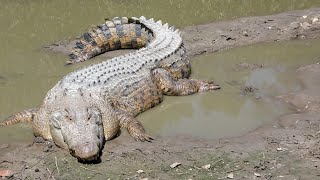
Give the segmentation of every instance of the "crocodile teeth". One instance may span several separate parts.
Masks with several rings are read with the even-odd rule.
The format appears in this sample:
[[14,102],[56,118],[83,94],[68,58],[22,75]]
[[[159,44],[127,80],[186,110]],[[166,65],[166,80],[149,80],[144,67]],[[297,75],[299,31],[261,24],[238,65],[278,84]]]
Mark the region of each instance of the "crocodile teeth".
[[172,25],[169,29],[172,31],[176,30],[175,29],[174,25],[173,27]]
[[168,23],[167,23],[162,26],[167,29],[168,29]]
[[152,19],[148,19],[150,20],[148,21],[155,22],[154,19],[155,18],[151,18]]
[[173,32],[178,33],[180,34],[180,33],[179,29],[177,29]]
[[158,25],[162,25],[162,21],[160,20],[156,22]]

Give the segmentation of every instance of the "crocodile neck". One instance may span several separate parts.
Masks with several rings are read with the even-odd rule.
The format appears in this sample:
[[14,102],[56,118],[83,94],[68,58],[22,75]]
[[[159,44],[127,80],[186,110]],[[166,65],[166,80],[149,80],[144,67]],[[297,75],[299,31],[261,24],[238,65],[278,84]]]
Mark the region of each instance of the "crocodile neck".
[[61,81],[62,87],[68,90],[72,90],[96,88],[100,88],[115,85],[121,80],[126,79],[136,79],[144,76],[151,71],[150,70],[158,67],[162,62],[176,51],[182,46],[182,39],[178,30],[174,30],[174,28],[169,28],[167,24],[162,25],[161,21],[156,22],[152,19],[147,19],[143,16],[136,20],[137,22],[142,24],[153,33],[154,39],[144,47],[134,52],[121,56],[116,57],[98,64],[92,65],[90,66],[71,73],[64,77]]

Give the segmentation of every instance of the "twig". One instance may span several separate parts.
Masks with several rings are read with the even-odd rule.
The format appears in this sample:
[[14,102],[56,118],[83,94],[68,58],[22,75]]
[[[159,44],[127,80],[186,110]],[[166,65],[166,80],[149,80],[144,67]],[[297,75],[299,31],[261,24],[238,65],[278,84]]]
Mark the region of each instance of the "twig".
[[8,163],[13,164],[13,162],[12,161],[4,160],[0,162],[0,164],[4,163]]
[[60,171],[59,170],[57,161],[57,157],[55,155],[55,163],[58,174],[60,175]]
[[89,171],[95,172],[95,173],[103,175],[103,174],[94,170],[90,169],[87,168],[83,166],[79,166],[79,167]]
[[135,149],[144,155],[148,155],[141,150],[141,149],[137,148]]
[[229,173],[241,170],[244,168],[242,167],[240,168],[231,170],[226,172],[227,173]]
[[55,179],[52,172],[47,168],[47,170],[49,173],[49,179],[50,177],[54,180],[55,180]]

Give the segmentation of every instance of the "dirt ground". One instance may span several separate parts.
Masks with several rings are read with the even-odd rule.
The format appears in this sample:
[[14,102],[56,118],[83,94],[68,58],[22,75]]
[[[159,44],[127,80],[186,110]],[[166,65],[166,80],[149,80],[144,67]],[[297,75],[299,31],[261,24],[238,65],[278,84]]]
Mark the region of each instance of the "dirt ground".
[[[0,156],[0,173],[4,174],[6,169],[15,172],[7,179],[142,179],[282,179],[320,179],[320,83],[320,64],[312,64],[297,69],[296,74],[305,88],[299,92],[280,95],[276,97],[277,101],[283,101],[289,103],[296,112],[279,117],[279,120],[259,128],[254,131],[240,137],[213,140],[207,139],[200,139],[184,136],[177,136],[168,138],[158,137],[151,143],[136,142],[125,133],[111,141],[106,142],[100,163],[94,164],[81,164],[67,152],[60,149],[51,144],[22,144],[7,153]],[[230,21],[187,27],[181,31],[190,56],[193,56],[260,42],[312,38],[320,38],[320,8],[307,10],[295,11],[268,16],[243,18]],[[58,52],[67,53],[66,49],[72,46],[73,41],[62,41],[44,48]],[[12,144],[0,144],[0,149],[10,148]],[[118,54],[106,53],[106,58]],[[174,167],[170,167],[174,162],[179,163]]]

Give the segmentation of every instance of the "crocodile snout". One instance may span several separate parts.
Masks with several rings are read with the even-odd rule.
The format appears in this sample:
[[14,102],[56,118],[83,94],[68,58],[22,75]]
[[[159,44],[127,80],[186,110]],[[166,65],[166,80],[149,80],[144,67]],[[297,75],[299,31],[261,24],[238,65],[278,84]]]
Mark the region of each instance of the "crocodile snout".
[[97,144],[92,143],[88,142],[85,142],[85,143],[78,145],[71,149],[70,150],[71,154],[72,154],[80,160],[83,161],[93,161],[98,159],[99,157],[100,149]]

